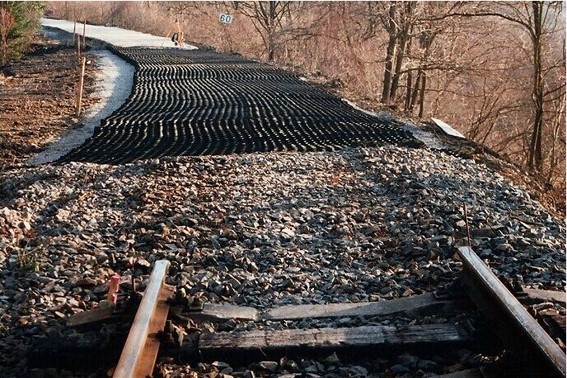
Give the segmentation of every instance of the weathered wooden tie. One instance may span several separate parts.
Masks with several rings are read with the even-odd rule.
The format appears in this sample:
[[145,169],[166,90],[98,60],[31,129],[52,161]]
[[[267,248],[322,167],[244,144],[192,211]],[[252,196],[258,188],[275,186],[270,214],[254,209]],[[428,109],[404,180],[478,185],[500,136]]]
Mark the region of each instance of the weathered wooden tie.
[[[532,300],[537,302],[538,301],[543,300],[558,303],[565,307],[566,301],[566,292],[555,291],[536,289],[524,288],[522,289],[525,294],[527,299]],[[521,302],[524,298],[519,298]]]
[[452,301],[438,299],[431,293],[427,293],[408,297],[376,302],[346,303],[337,303],[310,305],[293,305],[277,307],[264,311],[260,311],[251,307],[239,306],[227,304],[213,304],[205,303],[200,311],[186,312],[181,309],[172,309],[175,314],[199,321],[225,321],[229,319],[238,319],[255,321],[262,320],[294,320],[306,318],[314,319],[319,318],[354,317],[360,316],[367,317],[390,315],[404,312],[409,313],[429,311],[433,311],[452,303]]
[[427,293],[398,299],[376,302],[344,303],[332,303],[321,305],[298,305],[277,307],[268,311],[265,318],[272,320],[290,320],[306,318],[346,317],[367,316],[379,316],[388,315],[401,312],[408,312],[422,310],[428,308],[441,307],[450,302],[437,299],[432,293]]
[[366,352],[382,348],[386,349],[420,347],[429,348],[433,345],[437,347],[448,347],[469,342],[475,341],[468,333],[453,324],[427,324],[423,325],[387,326],[362,326],[351,328],[329,328],[239,331],[227,333],[203,333],[194,345],[186,345],[186,350],[190,349],[199,356],[207,360],[219,358],[226,358],[239,359],[256,354],[260,357],[277,355],[283,353],[287,355],[320,353],[325,350],[344,351],[358,350]]
[[540,375],[566,377],[566,355],[516,298],[512,295],[484,262],[468,247],[460,247],[458,253],[463,263],[463,281],[470,297],[480,310],[486,312],[492,319],[500,336],[519,352],[526,354],[526,361],[530,361],[530,365],[526,368],[536,370]]

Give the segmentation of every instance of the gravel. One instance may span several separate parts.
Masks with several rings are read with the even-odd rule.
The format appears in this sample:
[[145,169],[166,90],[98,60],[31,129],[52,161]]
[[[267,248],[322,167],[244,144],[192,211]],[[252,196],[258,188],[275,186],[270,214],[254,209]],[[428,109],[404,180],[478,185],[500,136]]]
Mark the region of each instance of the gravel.
[[[151,47],[173,47],[171,40],[165,36],[157,36],[145,33],[109,26],[103,26],[86,24],[86,38],[90,38],[94,39],[117,46],[126,47],[140,46]],[[75,26],[74,22],[63,20],[45,18],[41,18],[43,28],[44,27],[61,30],[71,33],[75,30],[82,35],[83,29],[83,24],[79,22]],[[197,49],[197,47],[187,44],[183,44],[182,49],[188,49],[190,50]]]
[[[521,278],[526,285],[536,288],[565,290],[565,230],[563,222],[554,218],[528,194],[483,165],[433,150],[386,147],[348,149],[336,152],[276,153],[154,159],[118,166],[75,163],[16,169],[0,173],[0,346],[0,366],[25,370],[25,353],[31,341],[66,332],[64,321],[71,314],[97,307],[106,294],[107,277],[117,272],[125,283],[134,279],[141,290],[155,260],[167,258],[172,264],[168,282],[205,301],[252,306],[260,309],[292,304],[377,301],[437,290],[452,284],[462,266],[454,257],[455,247],[467,244],[463,205],[467,205],[473,248],[498,274],[508,278]],[[441,362],[408,358],[390,362],[400,374],[409,369],[436,370]],[[355,371],[335,372],[339,376],[364,376],[366,367],[354,366]],[[361,319],[338,319],[333,326],[343,326]],[[274,369],[274,363],[265,363],[262,369]],[[254,376],[252,371],[233,376]],[[320,371],[309,376],[325,375]]]

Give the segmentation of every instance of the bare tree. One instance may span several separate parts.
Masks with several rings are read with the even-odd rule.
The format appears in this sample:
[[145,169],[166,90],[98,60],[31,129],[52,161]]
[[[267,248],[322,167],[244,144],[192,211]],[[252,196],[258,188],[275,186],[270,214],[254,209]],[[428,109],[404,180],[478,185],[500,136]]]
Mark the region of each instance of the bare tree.
[[2,45],[2,63],[6,62],[8,58],[8,35],[10,30],[15,23],[14,19],[7,8],[1,7],[0,10],[0,41]]
[[388,5],[387,17],[382,17],[382,21],[388,34],[388,42],[386,51],[382,91],[381,102],[385,104],[389,102],[393,72],[392,73],[398,39],[399,26],[396,21],[398,13],[398,9],[399,5],[395,2],[390,2]]
[[287,1],[251,1],[242,2],[234,1],[233,8],[239,13],[251,19],[255,28],[261,37],[266,51],[268,61],[273,61],[276,50],[278,44],[277,40],[277,33],[283,28],[282,21],[285,16],[290,16],[291,9],[293,2]]
[[531,91],[532,109],[532,125],[528,151],[527,164],[529,168],[542,173],[544,160],[542,144],[544,129],[545,107],[545,88],[546,84],[545,77],[546,68],[544,60],[543,46],[547,37],[558,30],[560,19],[564,18],[562,2],[553,2],[533,1],[518,3],[505,2],[491,3],[483,3],[483,8],[473,12],[451,12],[433,19],[437,20],[450,17],[496,17],[510,22],[528,35],[530,43],[530,62],[532,70],[532,87]]
[[528,34],[531,42],[532,85],[533,118],[528,157],[528,167],[539,172],[543,172],[543,157],[542,142],[544,126],[545,86],[545,72],[543,50],[545,36],[553,31],[557,24],[556,18],[561,15],[562,2],[552,2],[532,1],[534,2],[517,4],[509,3],[501,3],[502,13],[489,13],[487,14],[502,18],[519,26]]
[[[434,59],[433,40],[448,26],[438,16],[463,7],[461,3],[433,4],[419,4],[415,2],[407,1],[401,2],[376,3],[368,7],[369,16],[367,29],[369,38],[376,35],[376,25],[381,24],[387,36],[387,40],[380,102],[386,104],[404,103],[404,110],[411,112],[418,101],[421,108],[419,114],[423,114],[424,101],[426,93],[427,71],[450,69],[451,64],[440,64]],[[398,99],[398,93],[405,74],[405,98]],[[429,19],[435,14],[438,18],[434,20]]]

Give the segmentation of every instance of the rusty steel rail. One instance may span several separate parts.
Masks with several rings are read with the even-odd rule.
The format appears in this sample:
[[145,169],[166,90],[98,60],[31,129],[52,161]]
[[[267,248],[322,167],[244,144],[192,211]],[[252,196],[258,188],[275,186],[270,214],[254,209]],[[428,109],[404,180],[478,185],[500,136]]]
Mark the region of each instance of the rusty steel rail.
[[463,263],[464,283],[469,296],[481,311],[486,311],[491,317],[501,337],[511,345],[519,352],[525,354],[526,360],[531,362],[527,369],[534,369],[540,375],[566,377],[566,355],[554,341],[528,312],[523,306],[506,288],[490,269],[475,253],[470,247],[459,247],[458,253]]
[[142,377],[151,376],[153,371],[160,343],[156,336],[157,332],[162,330],[166,322],[169,310],[169,306],[166,302],[167,297],[171,294],[172,288],[164,283],[170,263],[166,260],[160,260],[156,262],[142,300],[139,306],[117,366],[112,377],[119,378]]

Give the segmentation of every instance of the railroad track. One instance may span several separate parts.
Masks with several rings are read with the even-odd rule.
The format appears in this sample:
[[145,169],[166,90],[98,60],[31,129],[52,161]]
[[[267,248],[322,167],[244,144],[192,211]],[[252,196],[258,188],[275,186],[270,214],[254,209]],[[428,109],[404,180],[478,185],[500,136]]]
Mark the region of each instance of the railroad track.
[[[133,320],[127,337],[117,337],[124,343],[118,360],[115,349],[108,351],[116,356],[106,361],[116,367],[110,370],[115,378],[152,376],[161,341],[161,356],[175,356],[180,363],[192,363],[196,361],[257,361],[267,357],[322,355],[339,352],[344,360],[355,351],[358,356],[386,355],[406,350],[449,350],[460,346],[489,345],[502,341],[505,348],[514,351],[518,370],[512,372],[498,369],[495,376],[521,373],[528,376],[565,377],[565,353],[515,297],[469,247],[461,247],[458,253],[463,263],[461,282],[467,294],[492,324],[488,332],[496,331],[500,341],[493,335],[487,338],[486,328],[480,331],[463,323],[421,324],[409,323],[402,326],[372,325],[344,328],[322,328],[267,330],[259,329],[243,332],[195,332],[188,336],[185,330],[188,325],[206,321],[215,322],[237,319],[252,321],[277,321],[309,318],[382,317],[395,314],[433,313],[443,308],[454,306],[465,298],[441,296],[430,293],[375,303],[339,303],[324,305],[297,305],[263,310],[231,305],[199,303],[174,293],[173,288],[165,283],[169,261],[157,261],[142,299],[133,306],[118,311],[110,306],[74,315],[68,321],[68,327],[83,328],[115,321]],[[565,305],[565,293],[526,290],[522,292],[524,300],[555,300]],[[54,362],[61,359],[52,345],[50,355],[40,357]],[[82,358],[93,359],[93,351],[101,353],[100,349],[91,347]],[[468,370],[457,376],[479,376],[478,370]],[[65,349],[66,359],[72,362],[74,355]],[[565,317],[562,318],[563,344],[565,340]]]
[[421,143],[394,121],[379,118],[355,109],[337,97],[307,83],[294,74],[235,55],[225,55],[206,50],[151,49],[145,48],[112,48],[116,53],[134,65],[136,70],[132,92],[128,100],[96,129],[94,135],[81,146],[61,158],[58,162],[81,161],[115,164],[131,162],[135,160],[168,156],[221,154],[275,151],[326,151],[349,147],[391,144],[418,147]]

